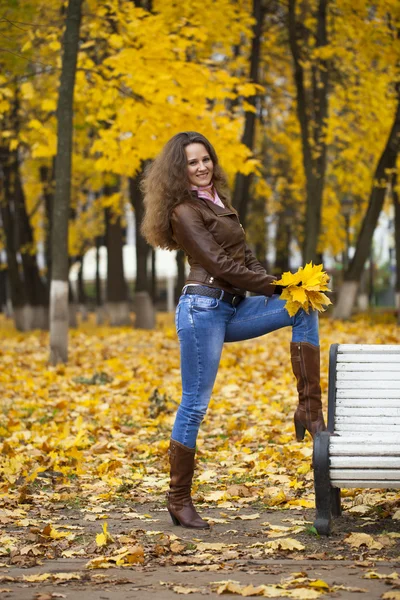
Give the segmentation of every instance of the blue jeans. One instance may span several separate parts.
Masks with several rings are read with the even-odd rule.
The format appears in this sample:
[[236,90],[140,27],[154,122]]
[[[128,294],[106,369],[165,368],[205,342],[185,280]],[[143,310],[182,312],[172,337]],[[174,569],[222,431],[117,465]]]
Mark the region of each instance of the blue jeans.
[[285,307],[285,302],[277,294],[271,297],[255,296],[246,298],[236,307],[217,299],[198,295],[181,295],[176,311],[176,327],[180,344],[182,391],[182,400],[178,409],[172,433],[172,439],[190,448],[195,448],[199,428],[207,410],[216,377],[224,342],[236,342],[257,337],[287,326],[292,326],[292,342],[306,342],[319,346],[318,311],[310,311],[308,315],[304,310],[300,310],[294,317],[290,317]]

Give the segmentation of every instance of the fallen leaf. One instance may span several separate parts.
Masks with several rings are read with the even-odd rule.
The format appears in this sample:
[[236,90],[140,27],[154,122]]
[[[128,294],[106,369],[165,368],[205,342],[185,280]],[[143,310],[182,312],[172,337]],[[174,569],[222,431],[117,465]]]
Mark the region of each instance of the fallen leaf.
[[229,548],[233,548],[238,546],[238,544],[226,544],[222,543],[206,542],[202,542],[197,544],[197,550],[201,551],[206,550],[211,550],[218,551],[223,550]]
[[260,518],[260,514],[258,513],[254,513],[256,514],[244,515],[236,515],[229,517],[233,520],[254,520]]
[[395,580],[399,579],[399,576],[397,572],[394,572],[390,574],[381,574],[375,571],[368,571],[367,573],[363,575],[363,578],[368,579],[390,579]]
[[108,558],[104,556],[100,556],[90,560],[86,563],[85,568],[90,569],[107,569],[112,567],[114,565],[110,562],[108,562]]
[[48,573],[41,573],[43,574],[23,575],[22,578],[24,581],[33,582],[42,582],[52,578],[52,574]]
[[375,540],[371,535],[363,533],[352,533],[344,538],[344,542],[348,544],[354,548],[358,548],[362,546],[366,546],[367,548],[374,549],[382,549],[383,545]]
[[50,537],[52,539],[56,539],[69,538],[73,537],[71,533],[65,532],[61,532],[52,526],[52,524],[47,524],[41,532],[41,536],[42,535],[46,537]]
[[174,553],[181,553],[184,549],[185,551],[185,545],[178,542],[173,542],[170,546],[171,551]]
[[197,593],[201,592],[201,589],[199,588],[194,588],[177,585],[172,588],[174,592],[175,592],[179,594],[186,594]]
[[297,540],[293,538],[281,538],[283,539],[271,540],[265,544],[267,550],[266,551],[268,554],[268,550],[272,551],[276,550],[293,551],[297,550],[298,551],[304,550],[305,546]]
[[107,522],[103,522],[103,532],[96,535],[96,543],[98,547],[106,546],[114,542],[114,539],[108,531],[108,527]]

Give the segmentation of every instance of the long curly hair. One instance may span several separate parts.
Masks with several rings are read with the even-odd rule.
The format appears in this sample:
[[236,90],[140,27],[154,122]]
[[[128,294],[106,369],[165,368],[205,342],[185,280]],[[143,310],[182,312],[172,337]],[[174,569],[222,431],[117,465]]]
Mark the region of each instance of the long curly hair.
[[219,164],[218,157],[211,143],[200,133],[190,131],[177,134],[168,141],[161,152],[145,170],[141,183],[141,189],[144,195],[144,202],[145,212],[141,227],[142,234],[150,245],[171,250],[179,248],[172,236],[172,230],[170,224],[170,216],[173,209],[180,204],[191,199],[190,185],[187,170],[187,160],[185,147],[193,143],[199,143],[204,145],[213,163],[214,168],[212,181],[224,205],[231,208],[227,179]]

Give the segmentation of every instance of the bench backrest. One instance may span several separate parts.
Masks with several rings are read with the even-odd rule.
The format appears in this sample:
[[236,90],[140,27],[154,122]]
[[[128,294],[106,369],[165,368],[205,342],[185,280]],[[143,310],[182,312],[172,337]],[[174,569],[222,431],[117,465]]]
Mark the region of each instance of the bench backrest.
[[330,441],[330,475],[332,484],[336,487],[400,487],[400,345],[365,345],[333,344],[330,351],[328,408],[328,430],[334,434]]

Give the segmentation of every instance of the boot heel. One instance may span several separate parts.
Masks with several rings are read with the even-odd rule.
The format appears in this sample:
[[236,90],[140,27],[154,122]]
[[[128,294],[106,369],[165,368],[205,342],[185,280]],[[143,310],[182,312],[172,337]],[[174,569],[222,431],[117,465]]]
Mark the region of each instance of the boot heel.
[[169,513],[171,517],[173,524],[173,525],[180,526],[181,524],[179,520],[174,516],[170,510],[168,510]]
[[294,421],[296,437],[297,441],[302,441],[304,440],[305,434],[306,429],[304,425],[300,422],[295,419]]

